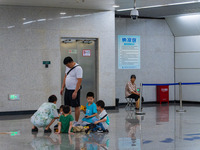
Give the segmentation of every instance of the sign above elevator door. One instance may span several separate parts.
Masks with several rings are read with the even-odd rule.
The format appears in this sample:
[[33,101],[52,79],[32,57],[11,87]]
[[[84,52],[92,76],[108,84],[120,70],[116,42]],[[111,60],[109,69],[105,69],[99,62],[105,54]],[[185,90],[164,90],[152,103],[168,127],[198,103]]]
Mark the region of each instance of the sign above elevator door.
[[72,49],[67,51],[69,52],[67,53],[72,54],[77,54],[77,50],[76,49]]
[[89,49],[83,49],[82,52],[82,56],[85,57],[90,57],[91,55],[91,50]]

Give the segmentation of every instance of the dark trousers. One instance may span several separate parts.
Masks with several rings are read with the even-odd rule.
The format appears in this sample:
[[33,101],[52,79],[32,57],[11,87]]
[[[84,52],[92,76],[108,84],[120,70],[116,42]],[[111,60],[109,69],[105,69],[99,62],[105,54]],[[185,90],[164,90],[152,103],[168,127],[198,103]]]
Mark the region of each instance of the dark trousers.
[[[130,94],[132,95],[128,96],[128,98],[132,98],[135,99],[136,102],[140,97],[141,96],[134,94]],[[144,102],[144,98],[142,96],[142,102]]]

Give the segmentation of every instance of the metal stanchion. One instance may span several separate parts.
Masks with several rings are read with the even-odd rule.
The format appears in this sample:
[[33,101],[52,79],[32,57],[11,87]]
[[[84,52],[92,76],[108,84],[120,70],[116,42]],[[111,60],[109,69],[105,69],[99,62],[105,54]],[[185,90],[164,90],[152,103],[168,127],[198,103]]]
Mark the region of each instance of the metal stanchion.
[[183,110],[182,99],[182,84],[183,83],[179,82],[179,96],[180,102],[180,106],[179,110],[176,110],[176,112],[186,112],[186,110]]
[[134,114],[139,115],[144,115],[146,114],[142,112],[142,96],[143,86],[141,82],[140,85],[140,102],[139,111]]

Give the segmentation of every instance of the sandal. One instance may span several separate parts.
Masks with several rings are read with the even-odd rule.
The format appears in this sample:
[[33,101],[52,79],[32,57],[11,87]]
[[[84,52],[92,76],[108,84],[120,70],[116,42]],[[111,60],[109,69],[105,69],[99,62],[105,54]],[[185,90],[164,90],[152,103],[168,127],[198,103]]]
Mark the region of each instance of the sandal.
[[44,133],[51,133],[53,131],[49,128],[46,130],[45,128]]
[[32,128],[32,132],[38,132],[38,128],[36,126],[33,130]]

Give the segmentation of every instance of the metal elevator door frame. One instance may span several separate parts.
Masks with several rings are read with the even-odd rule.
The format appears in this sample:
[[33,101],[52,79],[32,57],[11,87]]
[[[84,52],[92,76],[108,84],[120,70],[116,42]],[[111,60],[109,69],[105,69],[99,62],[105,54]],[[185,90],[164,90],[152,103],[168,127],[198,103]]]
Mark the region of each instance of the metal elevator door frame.
[[[94,92],[95,96],[95,101],[97,101],[99,96],[98,89],[99,81],[98,83],[99,75],[99,67],[98,69],[99,63],[98,65],[99,61],[98,53],[99,55],[98,46],[98,39],[96,38],[85,38],[67,37],[61,37],[60,40],[60,44],[61,62],[61,87],[62,85],[63,80],[64,76],[64,72],[63,74],[62,71],[65,67],[63,63],[63,61],[64,57],[69,56],[71,56],[72,55],[68,55],[68,52],[64,52],[64,55],[63,52],[63,45],[61,44],[64,44],[76,42],[76,50],[74,50],[74,53],[78,52],[76,51],[80,51],[81,45],[80,48],[77,46],[78,41],[79,43],[85,41],[86,43],[83,44],[91,44],[86,41],[93,41],[94,43],[94,62],[92,63],[95,63],[94,67],[95,71],[94,69],[95,74],[94,79],[95,83],[94,89],[90,91]],[[85,105],[86,103],[86,92],[83,92],[84,88],[84,76],[83,77],[83,89],[81,93],[81,104]],[[75,59],[72,57],[75,62],[76,62],[81,66],[83,67],[79,61],[77,57],[77,55]],[[64,104],[64,94],[61,99],[61,103]],[[88,68],[87,69],[83,69],[84,75],[85,75]],[[83,50],[82,48],[81,50]]]

